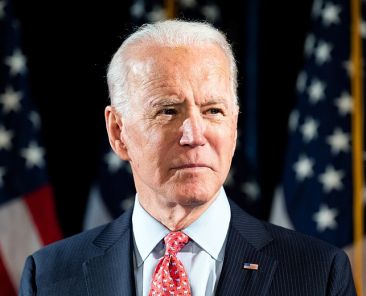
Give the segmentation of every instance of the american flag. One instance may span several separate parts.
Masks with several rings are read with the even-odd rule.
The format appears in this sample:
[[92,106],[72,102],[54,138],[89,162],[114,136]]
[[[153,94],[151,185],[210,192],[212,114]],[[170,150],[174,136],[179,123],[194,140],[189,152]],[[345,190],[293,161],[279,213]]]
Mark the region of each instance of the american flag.
[[[101,161],[98,180],[91,191],[85,217],[84,229],[87,229],[109,221],[119,215],[133,203],[135,192],[133,181],[129,164],[119,159],[109,147],[109,142],[105,140]],[[254,206],[259,199],[260,193],[259,187],[254,177],[254,171],[249,169],[243,152],[242,153],[244,140],[239,126],[239,132],[237,148],[232,168],[226,181],[225,186],[229,196],[238,202],[238,204],[250,210],[256,209]],[[194,20],[204,20],[213,24],[217,27],[222,26],[223,20],[220,8],[215,1],[209,0],[181,0],[175,1],[175,15],[179,18]],[[161,20],[167,19],[166,1],[160,0],[149,1],[147,0],[135,0],[130,8],[131,19],[134,24],[138,25],[155,22]]]
[[258,270],[259,266],[258,264],[250,263],[244,263],[243,265],[243,269],[252,270]]
[[20,46],[19,25],[12,15],[10,0],[0,0],[0,56],[1,60],[0,71],[0,206],[0,294],[5,296],[16,295],[21,273],[26,257],[42,246],[61,238],[61,233],[55,216],[52,190],[48,182],[46,172],[45,151],[40,142],[40,118],[30,99],[27,78],[26,58],[22,52]]
[[[298,76],[297,85],[298,101],[289,118],[289,139],[286,161],[281,188],[275,198],[272,216],[272,222],[312,235],[340,247],[345,247],[351,245],[353,241],[353,200],[351,122],[351,117],[353,109],[353,100],[351,94],[351,85],[352,65],[350,61],[351,28],[350,23],[350,1],[338,0],[314,0],[311,18],[311,27],[306,39],[304,49],[304,67]],[[364,41],[366,37],[366,23],[362,22],[361,33]]]

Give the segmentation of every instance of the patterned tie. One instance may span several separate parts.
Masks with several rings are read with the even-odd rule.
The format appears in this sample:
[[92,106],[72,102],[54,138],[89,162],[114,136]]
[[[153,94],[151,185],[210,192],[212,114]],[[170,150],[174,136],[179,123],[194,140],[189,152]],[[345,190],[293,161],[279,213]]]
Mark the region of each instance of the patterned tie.
[[181,261],[175,256],[189,240],[188,236],[182,232],[170,232],[164,239],[166,247],[165,255],[160,260],[154,272],[151,286],[149,296],[175,296],[180,295],[189,296],[191,295],[189,282],[187,274]]

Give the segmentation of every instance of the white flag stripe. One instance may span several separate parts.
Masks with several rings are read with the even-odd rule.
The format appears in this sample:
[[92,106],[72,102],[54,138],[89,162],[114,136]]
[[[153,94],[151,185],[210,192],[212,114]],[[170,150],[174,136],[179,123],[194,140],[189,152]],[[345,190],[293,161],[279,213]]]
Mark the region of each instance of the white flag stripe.
[[293,225],[288,215],[288,210],[287,212],[284,196],[282,187],[280,187],[276,189],[272,203],[271,211],[269,219],[270,222],[279,226],[281,226],[290,229],[294,229]]
[[19,286],[21,273],[23,269],[26,257],[41,247],[41,240],[28,208],[26,204],[22,200],[22,198],[18,198],[1,207],[0,210],[0,250],[3,261],[14,287],[18,288]]
[[112,218],[107,209],[101,196],[99,189],[95,186],[92,187],[85,213],[83,228],[84,230],[88,230],[103,224],[110,222]]

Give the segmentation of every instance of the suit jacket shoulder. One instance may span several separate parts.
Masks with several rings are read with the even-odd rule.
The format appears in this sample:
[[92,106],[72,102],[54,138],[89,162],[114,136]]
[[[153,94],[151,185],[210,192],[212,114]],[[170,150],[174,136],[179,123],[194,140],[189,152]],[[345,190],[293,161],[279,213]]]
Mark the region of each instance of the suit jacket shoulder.
[[[133,287],[130,282],[131,276],[132,261],[131,234],[131,209],[117,219],[110,223],[56,242],[45,247],[28,257],[22,274],[21,287],[19,293],[21,295],[124,295],[119,293],[109,294],[96,294],[94,287],[96,285],[104,286],[107,277],[114,272],[119,272],[124,278],[128,277],[128,285]],[[118,263],[123,264],[122,268],[118,266]],[[118,257],[113,254],[118,252]],[[111,260],[113,264],[109,264]]]
[[[249,215],[231,202],[232,217],[226,245],[224,264],[217,291],[217,295],[349,295],[356,295],[355,292],[349,260],[343,251],[329,244],[306,235],[261,221]],[[258,264],[258,269],[244,269],[244,263]],[[225,293],[229,291],[234,294]]]

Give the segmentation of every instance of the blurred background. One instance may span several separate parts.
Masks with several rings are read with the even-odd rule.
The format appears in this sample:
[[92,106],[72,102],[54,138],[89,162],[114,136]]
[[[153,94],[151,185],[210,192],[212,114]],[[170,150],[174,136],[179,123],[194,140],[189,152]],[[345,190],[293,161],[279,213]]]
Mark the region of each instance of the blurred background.
[[[134,189],[128,165],[119,160],[110,152],[106,138],[103,111],[109,102],[106,81],[106,71],[109,61],[124,39],[140,24],[174,16],[191,20],[207,20],[226,33],[233,47],[239,70],[239,94],[241,110],[239,121],[239,137],[232,170],[225,184],[228,195],[247,211],[255,216],[319,237],[341,247],[351,246],[357,237],[363,239],[364,220],[362,215],[365,201],[363,192],[356,200],[353,180],[356,175],[352,161],[354,137],[351,120],[355,104],[351,95],[350,55],[351,47],[351,1],[333,0],[270,1],[258,0],[246,1],[236,4],[220,0],[132,1],[36,1],[0,0],[0,50],[2,62],[0,86],[0,269],[0,295],[14,295],[25,257],[39,247],[52,241],[72,235],[116,217],[133,202]],[[359,172],[363,173],[364,152],[360,144]],[[359,39],[366,37],[366,24],[360,21]],[[362,128],[357,138],[363,139]],[[360,279],[360,267],[355,275]],[[363,108],[358,108],[361,117]]]
[[[42,122],[42,134],[47,156],[49,179],[53,186],[56,198],[57,212],[64,235],[68,236],[82,230],[83,215],[89,194],[90,186],[98,176],[99,160],[105,130],[104,117],[104,108],[109,102],[106,83],[106,69],[112,56],[126,36],[132,32],[137,23],[131,16],[132,1],[106,1],[102,4],[79,1],[63,1],[56,4],[46,1],[34,3],[14,0],[14,11],[17,15],[21,25],[23,52],[26,57],[32,98],[37,106]],[[250,5],[262,7],[248,7],[249,3],[232,6],[222,1],[216,5],[219,27],[225,32],[232,43],[239,66],[241,115],[241,130],[240,145],[252,159],[248,159],[251,173],[260,174],[264,184],[261,199],[266,200],[259,212],[262,217],[268,216],[269,207],[275,185],[279,182],[287,137],[287,124],[289,112],[296,102],[295,86],[296,78],[302,64],[303,44],[309,21],[311,1],[288,2],[283,4],[257,3]],[[250,136],[254,148],[249,148],[245,142],[246,136]],[[256,100],[251,105],[247,101],[248,95]],[[249,118],[251,127],[244,127]]]

